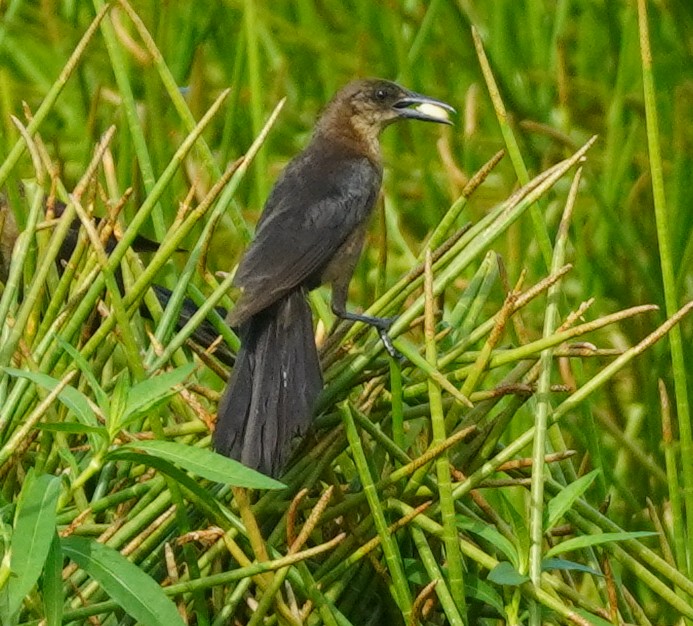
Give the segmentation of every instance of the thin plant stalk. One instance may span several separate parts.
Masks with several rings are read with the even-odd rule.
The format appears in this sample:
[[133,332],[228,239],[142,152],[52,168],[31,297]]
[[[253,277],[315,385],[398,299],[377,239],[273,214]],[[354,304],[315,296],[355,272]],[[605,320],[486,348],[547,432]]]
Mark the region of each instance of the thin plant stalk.
[[[542,567],[544,495],[544,486],[545,474],[548,470],[545,463],[547,422],[551,412],[550,395],[551,376],[553,363],[553,349],[549,348],[541,352],[540,362],[541,370],[538,383],[533,448],[532,478],[529,509],[530,525],[529,531],[530,537],[529,570],[530,579],[535,586],[539,586],[541,581]],[[551,273],[556,273],[564,263],[569,224],[581,178],[582,167],[577,169],[563,216],[560,223],[551,261]],[[558,301],[561,295],[559,281],[550,287],[547,294],[547,304],[544,319],[543,338],[549,337],[554,333],[559,316]],[[540,626],[542,619],[539,605],[532,602],[530,610],[530,625]]]
[[[450,592],[460,612],[466,614],[464,575],[464,568],[460,554],[454,501],[452,497],[452,485],[448,452],[446,451],[437,458],[435,462],[440,506],[444,532],[443,540],[445,545],[448,569]],[[437,349],[435,339],[435,320],[433,288],[433,277],[431,253],[427,251],[425,258],[424,282],[426,359],[432,368],[437,367]],[[433,379],[429,377],[428,389],[431,414],[432,445],[439,445],[447,439],[445,417],[442,402],[441,388]]]
[[[523,160],[520,149],[509,122],[509,118],[489,62],[485,54],[481,37],[476,27],[472,27],[472,35],[475,47],[486,83],[493,103],[509,156],[512,162],[521,185],[529,183],[529,174]],[[551,243],[546,226],[545,221],[537,204],[533,202],[530,211],[534,228],[534,233],[547,268],[550,267],[552,252]]]
[[[106,3],[99,10],[74,50],[57,79],[53,84],[27,127],[28,136],[32,136],[52,110],[62,90],[76,68],[103,19],[110,8]],[[8,176],[17,163],[26,148],[25,137],[21,137],[0,166],[0,187],[3,186]]]
[[[125,116],[137,159],[141,172],[143,183],[148,196],[152,198],[157,198],[150,211],[155,233],[158,239],[164,238],[165,228],[164,214],[158,198],[154,193],[157,181],[147,142],[137,110],[137,105],[128,71],[128,65],[124,52],[116,34],[112,21],[109,16],[101,22],[101,30],[108,52],[118,88],[123,104]],[[93,0],[94,6],[97,12],[102,11],[107,4],[104,0]]]
[[[669,216],[666,203],[654,80],[653,76],[646,0],[638,0],[638,14],[648,146],[658,243],[667,316],[672,316],[678,308],[678,299],[669,231]],[[688,550],[685,563],[679,563],[679,567],[685,567],[689,577],[693,577],[693,557],[690,550],[690,542],[693,538],[693,449],[693,436],[687,384],[688,367],[686,367],[681,330],[675,326],[669,335],[669,341],[673,368],[674,390],[677,409],[680,437],[683,492]],[[683,512],[673,510],[674,515],[679,515]],[[683,525],[678,521],[677,526]]]
[[392,579],[393,594],[406,620],[410,617],[412,606],[412,601],[398,546],[389,533],[382,506],[372,478],[366,457],[349,405],[345,402],[340,405],[340,411],[343,418],[350,447],[374,520],[375,525],[381,540],[385,557]]

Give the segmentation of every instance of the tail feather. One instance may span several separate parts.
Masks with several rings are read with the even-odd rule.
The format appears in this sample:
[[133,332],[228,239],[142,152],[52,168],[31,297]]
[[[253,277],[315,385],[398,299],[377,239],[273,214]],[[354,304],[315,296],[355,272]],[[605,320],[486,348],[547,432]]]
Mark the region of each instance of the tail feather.
[[214,440],[215,450],[266,474],[277,476],[282,470],[290,454],[292,438],[304,435],[310,424],[315,401],[322,387],[322,378],[313,333],[311,312],[303,290],[296,290],[242,324],[240,329],[241,347],[226,391],[220,402]]

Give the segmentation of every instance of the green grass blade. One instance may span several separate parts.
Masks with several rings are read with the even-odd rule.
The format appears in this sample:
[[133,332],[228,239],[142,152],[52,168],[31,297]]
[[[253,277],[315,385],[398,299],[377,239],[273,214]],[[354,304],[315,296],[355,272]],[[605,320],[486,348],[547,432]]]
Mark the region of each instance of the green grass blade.
[[[667,316],[672,316],[679,307],[669,229],[669,216],[666,204],[658,118],[652,64],[646,0],[638,0],[638,12],[648,146],[659,251],[666,309]],[[693,556],[690,549],[690,543],[693,538],[693,465],[689,461],[693,456],[693,435],[688,390],[688,369],[684,354],[681,330],[677,325],[669,334],[669,339],[673,371],[675,396],[680,434],[683,484],[683,496],[686,513],[686,531],[689,548],[686,555],[686,561],[688,576],[693,578]]]

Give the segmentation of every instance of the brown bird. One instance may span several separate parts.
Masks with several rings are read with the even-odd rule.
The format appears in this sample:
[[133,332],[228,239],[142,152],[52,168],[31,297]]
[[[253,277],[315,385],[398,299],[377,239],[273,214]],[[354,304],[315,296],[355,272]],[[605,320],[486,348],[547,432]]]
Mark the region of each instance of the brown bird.
[[396,120],[411,119],[450,124],[447,112],[455,109],[441,101],[409,91],[394,83],[376,78],[354,81],[338,92],[319,118],[310,144],[283,170],[266,203],[253,240],[241,261],[233,283],[243,291],[227,321],[240,332],[241,347],[228,385],[220,403],[213,442],[216,450],[266,474],[276,476],[283,470],[293,438],[304,434],[310,423],[315,401],[322,387],[322,377],[314,337],[311,311],[306,300],[307,292],[325,283],[332,283],[332,309],[339,318],[365,322],[377,328],[388,351],[394,352],[387,333],[391,320],[350,313],[346,309],[348,287],[361,250],[368,220],[376,201],[383,177],[379,140],[381,131]]

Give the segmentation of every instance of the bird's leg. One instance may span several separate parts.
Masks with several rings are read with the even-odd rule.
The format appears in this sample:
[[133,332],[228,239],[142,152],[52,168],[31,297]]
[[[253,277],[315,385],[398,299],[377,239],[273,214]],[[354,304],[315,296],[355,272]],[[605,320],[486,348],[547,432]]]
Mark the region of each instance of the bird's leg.
[[396,319],[396,317],[385,318],[366,315],[350,312],[345,309],[341,310],[336,310],[333,305],[333,312],[341,319],[362,322],[374,327],[378,333],[385,349],[392,358],[400,359],[402,355],[396,350],[387,331],[388,331]]
[[383,318],[354,313],[347,311],[346,306],[349,283],[361,249],[365,231],[365,227],[360,227],[338,253],[340,258],[339,271],[332,280],[332,294],[331,307],[334,314],[341,319],[366,323],[376,329],[387,352],[393,358],[401,360],[401,356],[393,346],[392,341],[387,332],[397,318]]
[[332,310],[338,318],[345,320],[362,322],[374,327],[377,330],[385,349],[392,358],[399,359],[402,357],[393,346],[392,341],[387,332],[394,322],[396,318],[384,318],[355,313],[347,311],[346,304],[348,285],[348,281],[333,281],[332,302]]

